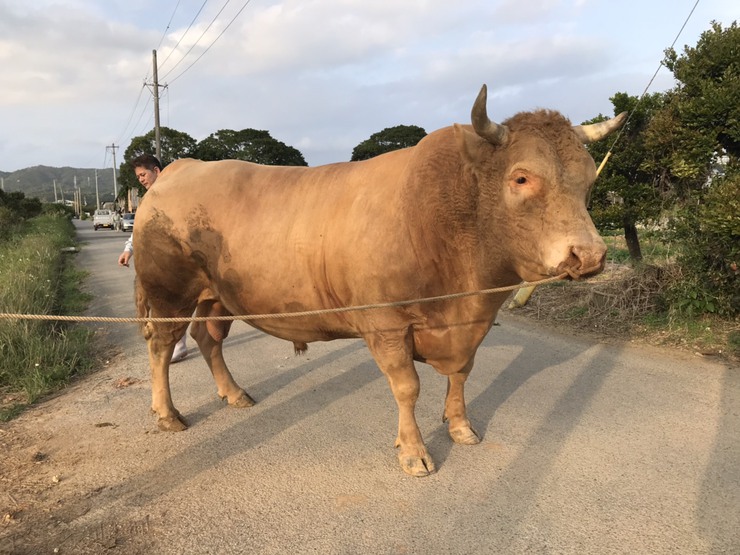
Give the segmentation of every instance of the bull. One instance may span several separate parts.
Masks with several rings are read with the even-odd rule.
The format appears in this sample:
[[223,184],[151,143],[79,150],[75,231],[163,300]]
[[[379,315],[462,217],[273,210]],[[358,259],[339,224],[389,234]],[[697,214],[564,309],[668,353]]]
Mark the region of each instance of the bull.
[[[595,163],[583,145],[605,137],[623,124],[625,113],[600,124],[573,126],[562,114],[547,110],[520,113],[498,125],[487,117],[487,91],[484,84],[471,110],[472,125],[455,124],[429,134],[415,146],[359,162],[339,163],[316,167],[271,167],[233,160],[206,162],[186,158],[168,165],[139,207],[133,241],[138,315],[152,317],[224,316],[300,312],[415,299],[486,289],[565,274],[580,280],[603,270],[606,248],[586,210],[586,201],[596,177]],[[309,342],[361,337],[388,381],[398,408],[398,432],[395,444],[403,471],[420,477],[436,470],[414,416],[420,385],[414,361],[427,363],[448,379],[443,415],[453,442],[470,445],[480,441],[465,412],[464,385],[472,369],[476,351],[492,325],[508,292],[367,310],[312,314],[299,317],[252,320],[247,322],[270,335],[293,342],[297,350],[304,350]],[[163,431],[185,430],[187,424],[173,404],[169,384],[169,363],[175,344],[186,332],[187,322],[148,322],[143,325],[152,373],[152,408]],[[255,401],[234,380],[223,358],[222,345],[232,322],[211,320],[193,323],[190,331],[213,375],[219,396],[235,407],[250,407]]]

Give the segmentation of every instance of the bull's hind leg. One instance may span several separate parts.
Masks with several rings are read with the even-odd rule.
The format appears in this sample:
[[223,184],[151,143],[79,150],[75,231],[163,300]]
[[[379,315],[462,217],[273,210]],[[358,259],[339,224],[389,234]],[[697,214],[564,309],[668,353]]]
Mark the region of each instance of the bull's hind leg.
[[443,421],[448,421],[448,431],[451,438],[457,443],[471,445],[479,443],[480,439],[477,433],[473,429],[467,416],[464,395],[464,385],[472,369],[474,362],[474,358],[473,358],[459,371],[448,375],[447,393],[445,401],[445,407],[443,415]]
[[427,476],[435,471],[434,463],[425,446],[415,418],[415,406],[420,390],[420,382],[412,359],[412,343],[410,333],[406,332],[393,336],[387,333],[365,335],[365,340],[376,362],[387,378],[399,409],[398,435],[394,446],[399,448],[398,458],[403,470],[413,476]]
[[[223,340],[227,337],[232,321],[215,321],[193,322],[191,329],[191,335],[196,341],[202,354],[210,369],[217,387],[219,397],[228,401],[229,405],[236,407],[249,407],[255,404],[254,400],[235,382],[223,359]],[[231,315],[220,302],[210,300],[199,302],[196,311],[196,316],[200,317],[211,316],[226,316]]]
[[[181,431],[187,428],[187,424],[174,406],[172,400],[169,381],[169,370],[170,362],[176,343],[186,331],[187,323],[147,323],[143,330],[147,343],[151,373],[152,395],[152,411],[158,415],[158,427],[164,431]],[[152,313],[153,318],[157,314]]]

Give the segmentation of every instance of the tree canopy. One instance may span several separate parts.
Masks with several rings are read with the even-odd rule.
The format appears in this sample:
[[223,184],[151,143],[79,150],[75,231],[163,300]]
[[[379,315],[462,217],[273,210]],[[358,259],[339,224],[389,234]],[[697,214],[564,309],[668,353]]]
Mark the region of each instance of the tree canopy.
[[355,147],[352,152],[351,161],[356,161],[369,159],[384,153],[416,145],[420,140],[426,136],[426,132],[423,128],[413,125],[399,125],[394,127],[386,128],[378,132],[371,135],[370,138],[362,142]]
[[[671,95],[671,108],[675,111],[679,125],[687,127],[691,137],[695,140],[701,135],[710,137],[713,144],[704,143],[718,153],[728,155],[735,163],[740,157],[740,29],[735,22],[724,30],[718,22],[712,22],[712,29],[704,32],[695,47],[686,47],[683,54],[679,56],[673,49],[667,50],[664,62],[679,83]],[[704,161],[715,153],[704,151]]]
[[[124,198],[128,193],[129,189],[137,190],[140,195],[144,194],[145,190],[138,182],[129,164],[131,160],[142,154],[156,154],[155,134],[153,130],[142,136],[134,137],[124,153],[123,160],[120,166],[119,178],[118,182],[119,192],[118,198]],[[175,130],[168,127],[160,127],[160,143],[161,157],[160,161],[164,167],[176,159],[190,157],[198,144],[196,140],[186,133]]]
[[[165,127],[161,127],[160,132],[161,161],[164,167],[176,159],[191,157],[207,161],[230,159],[238,159],[268,165],[283,165],[306,166],[307,164],[301,152],[273,138],[268,131],[249,129],[238,131],[226,129],[218,131],[198,142],[186,133]],[[124,159],[120,167],[119,190],[119,199],[125,197],[130,189],[134,189],[142,196],[146,190],[138,183],[129,165],[130,161],[141,154],[154,154],[156,150],[154,130],[142,136],[135,137],[124,153]]]
[[251,129],[245,129],[238,131],[224,129],[210,135],[198,143],[193,153],[193,157],[204,160],[238,159],[268,165],[308,166],[301,152],[273,138],[268,131]]

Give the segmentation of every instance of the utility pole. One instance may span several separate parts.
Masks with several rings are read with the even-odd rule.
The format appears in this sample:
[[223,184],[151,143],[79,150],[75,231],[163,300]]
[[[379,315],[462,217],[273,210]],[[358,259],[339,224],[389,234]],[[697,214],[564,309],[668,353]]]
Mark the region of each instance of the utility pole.
[[152,87],[152,91],[154,100],[154,119],[155,125],[154,129],[155,141],[155,156],[162,162],[161,153],[160,128],[159,88],[168,86],[166,85],[160,85],[158,81],[157,54],[157,50],[153,50],[153,83],[145,83],[145,85]]
[[73,181],[74,183],[74,202],[75,206],[74,207],[75,212],[79,217],[79,190],[77,184],[77,178],[75,174]]
[[157,54],[156,49],[153,52],[153,84],[154,100],[155,140],[156,158],[161,161],[160,129],[159,93],[158,73],[157,62]]
[[97,169],[95,169],[94,174],[95,178],[95,182],[96,202],[96,210],[101,208],[100,207],[99,193],[98,184],[98,178]]
[[121,148],[113,143],[109,146],[106,146],[106,150],[110,148],[112,150],[113,168],[113,183],[114,191],[113,202],[115,207],[116,198],[118,194],[117,182],[116,157],[116,148]]

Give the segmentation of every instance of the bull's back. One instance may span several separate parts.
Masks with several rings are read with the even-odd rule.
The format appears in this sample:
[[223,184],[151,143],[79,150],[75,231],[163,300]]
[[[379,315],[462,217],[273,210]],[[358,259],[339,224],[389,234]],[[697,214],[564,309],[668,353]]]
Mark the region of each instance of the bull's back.
[[[389,295],[379,274],[388,269],[388,260],[410,260],[409,253],[392,250],[409,250],[397,232],[401,216],[399,181],[406,165],[401,152],[379,163],[344,163],[313,168],[264,166],[238,161],[203,162],[194,160],[180,160],[167,167],[146,197],[137,216],[135,245],[167,240],[173,246],[171,254],[156,253],[159,267],[180,267],[185,272],[197,272],[203,284],[207,281],[232,312],[255,313],[307,310],[376,301]],[[325,326],[340,328],[347,319],[329,318]],[[163,263],[162,256],[173,258]]]

